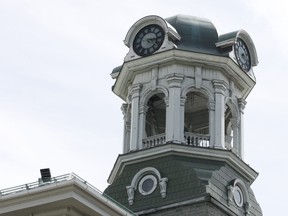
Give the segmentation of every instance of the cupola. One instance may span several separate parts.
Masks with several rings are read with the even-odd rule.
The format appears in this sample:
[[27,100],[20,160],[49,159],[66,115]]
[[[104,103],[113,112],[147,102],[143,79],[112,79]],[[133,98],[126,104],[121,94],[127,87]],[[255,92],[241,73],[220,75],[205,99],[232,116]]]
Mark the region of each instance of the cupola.
[[165,19],[154,15],[144,17],[131,26],[125,38],[124,43],[129,49],[122,65],[115,68],[110,76],[116,81],[111,90],[124,101],[121,109],[124,116],[124,128],[123,151],[118,157],[108,179],[109,187],[103,192],[139,215],[157,216],[162,215],[198,215],[209,216],[213,215],[234,216],[262,216],[261,209],[250,186],[259,174],[243,161],[243,152],[244,111],[246,103],[246,99],[256,83],[253,68],[258,62],[256,50],[252,40],[246,31],[240,30],[219,36],[215,27],[209,20],[190,16],[178,15]]
[[111,75],[116,81],[113,87],[113,92],[125,101],[122,107],[125,121],[123,151],[124,153],[149,148],[171,142],[186,145],[232,150],[239,157],[243,157],[243,114],[246,102],[246,98],[256,83],[253,68],[258,62],[256,51],[253,42],[247,32],[241,30],[219,36],[215,27],[209,20],[201,18],[181,15],[177,15],[166,19],[156,16],[147,16],[136,22],[129,30],[124,41],[129,50],[122,66],[114,69]]

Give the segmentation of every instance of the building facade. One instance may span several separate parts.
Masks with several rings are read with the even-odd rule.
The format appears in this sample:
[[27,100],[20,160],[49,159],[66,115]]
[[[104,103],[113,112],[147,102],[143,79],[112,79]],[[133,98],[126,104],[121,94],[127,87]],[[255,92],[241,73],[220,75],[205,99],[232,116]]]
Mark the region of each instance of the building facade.
[[224,215],[263,215],[250,186],[259,174],[244,162],[243,121],[246,99],[256,82],[252,68],[258,64],[257,54],[253,41],[247,32],[243,30],[232,32],[219,36],[215,27],[209,20],[201,18],[181,15],[177,15],[166,19],[156,16],[147,16],[137,21],[129,30],[124,41],[129,50],[122,65],[113,69],[111,76],[115,81],[113,92],[125,101],[122,106],[124,122],[123,154],[119,155],[108,179],[109,185],[104,193],[110,196],[117,201],[139,215]]

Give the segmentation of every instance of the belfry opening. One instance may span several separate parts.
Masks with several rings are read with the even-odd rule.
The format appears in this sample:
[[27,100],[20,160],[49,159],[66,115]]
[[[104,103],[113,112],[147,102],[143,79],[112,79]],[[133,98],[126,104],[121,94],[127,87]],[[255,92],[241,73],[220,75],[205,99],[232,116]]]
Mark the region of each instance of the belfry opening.
[[192,91],[187,94],[186,99],[185,105],[184,128],[184,133],[186,144],[191,145],[199,145],[197,146],[205,145],[205,146],[209,145],[209,111],[207,106],[208,100],[206,96],[202,93],[200,92]]
[[164,96],[166,96],[162,93],[157,93],[159,94],[156,94],[151,97],[150,98],[147,103],[147,109],[145,125],[145,129],[146,137],[149,137],[165,133],[166,121],[166,105],[164,100]]

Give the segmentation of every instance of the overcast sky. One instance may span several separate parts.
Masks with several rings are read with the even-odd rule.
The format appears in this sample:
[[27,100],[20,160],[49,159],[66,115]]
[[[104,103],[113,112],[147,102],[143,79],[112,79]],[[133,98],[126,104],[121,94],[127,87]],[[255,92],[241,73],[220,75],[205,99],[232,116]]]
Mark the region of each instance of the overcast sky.
[[126,1],[98,0],[0,0],[0,189],[36,181],[40,176],[39,169],[49,167],[53,176],[74,172],[102,191],[107,187],[106,181],[117,157],[122,151],[123,118],[120,109],[122,101],[110,91],[114,81],[110,76],[112,69],[121,64],[128,50],[123,41],[127,32],[134,22],[147,15],[158,15],[164,18],[179,14],[191,15],[211,19],[220,34],[242,29],[246,30],[253,39],[258,53],[259,65],[253,69],[258,82],[247,99],[247,105],[245,111],[245,161],[260,173],[252,187],[265,215],[285,215],[288,189],[286,185],[288,160],[287,156],[288,144],[286,137],[288,130],[287,98],[288,62],[287,50],[288,46],[288,6],[284,0],[179,0],[175,1],[165,0]]

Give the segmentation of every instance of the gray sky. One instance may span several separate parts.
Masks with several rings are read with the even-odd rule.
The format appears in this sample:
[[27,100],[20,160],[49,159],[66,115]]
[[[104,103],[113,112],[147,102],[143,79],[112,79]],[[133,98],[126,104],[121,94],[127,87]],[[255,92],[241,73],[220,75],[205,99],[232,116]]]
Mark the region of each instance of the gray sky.
[[287,112],[288,102],[286,94],[288,75],[288,57],[287,53],[288,43],[288,7],[284,0],[240,0],[236,1],[226,0],[179,0],[175,1],[165,0],[128,1],[96,0],[0,0],[0,169],[1,173],[0,182],[1,189],[35,181],[40,177],[39,169],[49,167],[53,176],[74,172],[101,190],[105,189],[107,185],[106,181],[118,154],[122,152],[123,119],[120,109],[122,101],[110,91],[114,82],[110,76],[112,69],[121,64],[128,50],[123,41],[127,32],[133,23],[144,16],[154,14],[164,18],[178,14],[184,14],[208,18],[213,22],[220,34],[242,29],[246,30],[253,39],[258,53],[259,65],[253,69],[257,80],[256,86],[248,97],[245,112],[245,161],[260,173],[252,187],[265,215],[283,215],[287,210],[286,205],[288,189],[285,182],[288,177],[287,168],[288,161],[287,154],[288,149],[286,138],[288,116]]

